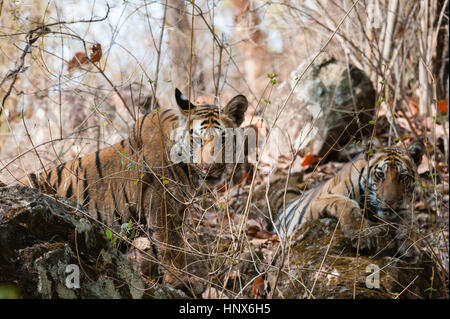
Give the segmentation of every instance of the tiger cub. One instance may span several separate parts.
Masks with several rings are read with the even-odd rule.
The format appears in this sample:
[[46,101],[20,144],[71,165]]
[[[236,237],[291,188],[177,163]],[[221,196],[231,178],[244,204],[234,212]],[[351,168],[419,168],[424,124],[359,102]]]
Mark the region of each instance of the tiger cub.
[[[334,177],[304,192],[298,188],[291,186],[287,187],[281,186],[273,190],[270,197],[271,207],[275,227],[279,235],[283,238],[290,236],[307,221],[328,217],[333,217],[339,220],[340,226],[345,236],[351,238],[352,244],[356,248],[360,236],[359,248],[364,249],[377,249],[377,240],[376,235],[380,228],[370,228],[367,220],[374,220],[392,222],[399,221],[398,240],[402,240],[401,247],[405,253],[412,243],[404,244],[406,237],[411,236],[408,221],[411,215],[411,211],[408,207],[413,193],[416,177],[416,167],[420,162],[425,150],[424,146],[420,141],[410,144],[407,151],[393,147],[386,148],[374,154],[367,159],[368,154],[361,154],[354,160],[344,165]],[[368,208],[363,217],[364,207]]]
[[190,102],[177,88],[174,95],[179,109],[155,110],[146,114],[136,122],[127,139],[109,147],[88,155],[63,163],[52,169],[28,176],[32,186],[46,193],[55,193],[73,200],[88,210],[91,215],[107,224],[116,228],[131,218],[138,222],[144,222],[148,228],[158,258],[164,267],[171,266],[175,267],[175,273],[162,270],[166,282],[179,284],[180,273],[186,265],[182,234],[184,228],[183,217],[189,205],[200,190],[212,187],[225,178],[226,167],[235,164],[226,164],[223,157],[225,152],[216,152],[215,147],[223,136],[212,134],[212,130],[223,131],[227,128],[237,128],[242,124],[248,105],[247,99],[242,95],[237,95],[223,108],[213,105],[196,105]]

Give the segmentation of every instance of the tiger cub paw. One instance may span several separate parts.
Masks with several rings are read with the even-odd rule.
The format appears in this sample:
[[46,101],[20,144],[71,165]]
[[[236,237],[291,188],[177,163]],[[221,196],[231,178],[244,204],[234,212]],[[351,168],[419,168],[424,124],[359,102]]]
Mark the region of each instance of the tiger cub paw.
[[397,235],[397,245],[398,249],[397,253],[400,258],[412,264],[416,264],[423,258],[423,253],[419,246],[419,238],[413,232],[409,233],[400,227],[400,231]]
[[346,237],[350,238],[352,246],[355,248],[359,247],[360,250],[376,250],[378,246],[378,240],[377,236],[380,232],[379,229],[370,226],[366,220],[361,220],[362,216],[358,213],[359,216],[352,219],[352,221],[347,223],[343,223],[341,227],[343,233]]

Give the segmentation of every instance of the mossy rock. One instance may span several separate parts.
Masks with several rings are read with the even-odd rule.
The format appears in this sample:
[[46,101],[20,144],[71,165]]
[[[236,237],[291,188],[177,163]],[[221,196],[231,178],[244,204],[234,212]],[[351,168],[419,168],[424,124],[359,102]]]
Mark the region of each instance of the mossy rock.
[[[137,274],[126,256],[111,245],[106,237],[104,228],[90,218],[86,211],[78,209],[75,203],[60,197],[50,197],[27,187],[16,186],[12,187],[0,187],[0,287],[12,287],[18,291],[18,297],[23,298],[179,298],[187,297],[183,293],[162,285],[150,285]],[[71,271],[67,272],[69,264],[79,267],[79,287],[67,288],[66,280]]]
[[[420,260],[414,264],[401,259],[395,258],[395,249],[391,244],[395,235],[389,232],[379,236],[379,246],[377,251],[370,252],[360,251],[359,256],[346,237],[342,234],[340,227],[336,227],[336,220],[327,218],[319,221],[308,222],[294,234],[285,257],[281,273],[275,287],[278,271],[272,268],[268,273],[269,286],[271,290],[275,289],[274,298],[289,298],[348,299],[355,298],[359,299],[400,298],[438,298],[443,296],[442,285],[435,276],[432,284],[431,279],[433,272],[433,263],[425,253]],[[279,268],[283,260],[280,253],[274,265]]]

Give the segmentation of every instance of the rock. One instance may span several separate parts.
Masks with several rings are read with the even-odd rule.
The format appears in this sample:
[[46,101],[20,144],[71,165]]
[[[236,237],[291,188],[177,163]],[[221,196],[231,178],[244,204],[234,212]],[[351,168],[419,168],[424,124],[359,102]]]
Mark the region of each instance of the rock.
[[[74,202],[59,197],[53,198],[27,187],[16,186],[0,188],[0,281],[3,287],[15,286],[18,290],[21,298],[185,298],[184,293],[162,285],[151,286],[134,271],[126,256],[110,245],[106,238],[104,229],[90,219],[85,211],[77,209]],[[79,272],[79,288],[76,288],[77,280],[73,278]]]
[[[291,147],[299,150],[301,157],[310,154],[315,157],[323,157],[334,146],[336,150],[347,143],[352,136],[356,135],[356,139],[359,139],[361,133],[367,133],[367,123],[373,119],[375,104],[375,91],[369,78],[360,70],[350,65],[348,69],[344,62],[338,61],[323,52],[306,72],[296,87],[284,110],[280,113],[283,104],[300,76],[311,61],[312,57],[304,62],[294,71],[290,75],[288,79],[274,89],[271,100],[266,109],[262,112],[268,127],[271,127],[279,114],[270,138],[270,146],[267,150],[268,157],[277,160],[276,155],[291,155]],[[366,125],[366,130],[358,130]]]
[[[337,220],[328,218],[318,221],[308,222],[293,235],[293,240],[289,247],[290,253],[286,255],[285,262],[276,285],[278,270],[271,268],[268,272],[268,278],[270,289],[275,289],[274,298],[308,298],[310,294],[317,299],[329,298],[338,299],[352,299],[355,286],[355,297],[359,299],[384,298],[434,298],[443,297],[442,285],[436,275],[432,284],[430,280],[433,273],[431,259],[425,255],[416,265],[394,257],[395,253],[389,245],[394,235],[389,232],[380,238],[378,251],[370,255],[366,252],[360,252],[360,257],[356,259],[356,250],[352,249],[349,241],[342,233],[338,226],[332,240]],[[275,261],[267,260],[277,267],[281,266],[282,259],[280,253]],[[379,284],[374,280],[379,269]]]

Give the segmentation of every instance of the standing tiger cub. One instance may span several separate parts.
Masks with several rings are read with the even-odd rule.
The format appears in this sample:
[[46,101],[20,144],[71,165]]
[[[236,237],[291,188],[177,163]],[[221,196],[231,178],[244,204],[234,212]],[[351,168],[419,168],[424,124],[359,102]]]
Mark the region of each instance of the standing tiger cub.
[[[211,133],[210,129],[223,131],[228,128],[237,128],[242,124],[248,105],[247,99],[242,95],[237,95],[223,108],[213,105],[196,105],[190,102],[177,88],[174,95],[179,109],[155,110],[146,114],[137,121],[130,133],[129,138],[109,147],[88,155],[63,163],[52,169],[28,176],[32,186],[46,193],[55,193],[73,200],[88,210],[91,215],[110,226],[118,227],[132,218],[138,222],[144,222],[148,229],[159,260],[163,263],[164,278],[166,282],[180,284],[179,279],[186,264],[182,236],[184,215],[189,204],[199,194],[199,190],[215,185],[223,179],[228,166],[235,164],[224,164],[223,157],[225,152],[215,152],[217,142],[223,142],[221,137]],[[199,147],[193,147],[193,141],[197,141]],[[172,266],[176,271],[164,271]],[[186,160],[179,160],[184,155]],[[173,161],[176,156],[178,160]]]
[[[408,208],[412,198],[416,177],[416,167],[420,162],[425,150],[424,146],[420,141],[410,144],[407,151],[392,147],[386,148],[374,154],[367,160],[367,154],[361,154],[355,160],[344,165],[334,177],[313,188],[303,192],[299,189],[291,186],[287,188],[281,187],[273,191],[270,199],[273,218],[277,232],[283,237],[287,237],[293,234],[304,222],[332,216],[338,220],[345,236],[351,238],[353,246],[357,247],[359,238],[359,248],[364,249],[372,249],[377,248],[377,234],[381,228],[369,227],[369,220],[375,220],[389,223],[396,226],[399,252],[406,255],[416,253],[415,248],[410,249],[415,242],[415,236],[410,224],[412,211]],[[363,217],[364,207],[367,207],[366,212]]]

